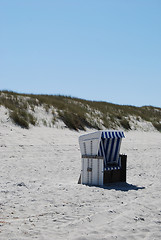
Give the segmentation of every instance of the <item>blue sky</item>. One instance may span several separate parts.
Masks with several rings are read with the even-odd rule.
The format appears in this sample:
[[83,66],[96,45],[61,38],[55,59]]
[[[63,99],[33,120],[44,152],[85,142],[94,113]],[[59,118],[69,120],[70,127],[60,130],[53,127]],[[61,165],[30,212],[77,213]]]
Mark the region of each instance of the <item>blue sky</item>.
[[161,107],[161,0],[0,0],[0,90],[6,89],[19,92],[45,94],[59,94],[68,95],[90,100],[105,101],[120,104],[125,104],[138,106],[149,105]]

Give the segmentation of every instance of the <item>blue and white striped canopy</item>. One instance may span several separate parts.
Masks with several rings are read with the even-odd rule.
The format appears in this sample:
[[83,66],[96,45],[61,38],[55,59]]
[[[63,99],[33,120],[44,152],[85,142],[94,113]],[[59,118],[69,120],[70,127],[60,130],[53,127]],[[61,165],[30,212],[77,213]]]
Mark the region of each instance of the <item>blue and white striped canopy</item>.
[[105,139],[106,138],[124,138],[125,137],[123,131],[102,131],[102,133],[101,138]]
[[122,138],[124,138],[125,137],[123,132],[121,131],[105,131],[103,132],[102,132],[99,149],[98,154],[98,155],[103,157],[104,159],[104,168],[106,169],[111,164],[115,164],[119,165],[119,154],[121,143]]

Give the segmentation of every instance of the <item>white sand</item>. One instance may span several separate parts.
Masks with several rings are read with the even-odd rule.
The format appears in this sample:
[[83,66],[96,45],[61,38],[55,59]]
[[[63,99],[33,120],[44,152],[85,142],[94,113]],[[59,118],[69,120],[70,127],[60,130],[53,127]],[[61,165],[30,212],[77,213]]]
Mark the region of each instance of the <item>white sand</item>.
[[23,240],[27,239],[50,240],[68,239],[83,240],[117,239],[121,240],[130,239],[145,239],[154,240],[161,239],[161,134],[157,132],[128,132],[122,144],[121,152],[128,155],[128,163],[127,180],[128,184],[113,184],[106,188],[92,187],[77,184],[81,166],[80,154],[78,142],[78,138],[82,133],[71,131],[67,129],[61,130],[42,127],[36,127],[29,130],[22,129],[11,124],[1,123],[0,130],[0,192],[0,240]]

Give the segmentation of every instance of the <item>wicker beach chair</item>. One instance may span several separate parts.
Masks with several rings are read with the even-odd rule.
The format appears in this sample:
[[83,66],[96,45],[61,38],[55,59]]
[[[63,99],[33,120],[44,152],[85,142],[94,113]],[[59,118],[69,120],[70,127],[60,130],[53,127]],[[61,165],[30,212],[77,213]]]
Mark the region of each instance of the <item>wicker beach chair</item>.
[[79,141],[81,153],[82,164],[81,175],[79,179],[79,183],[90,185],[102,185],[107,183],[118,182],[126,182],[126,165],[127,155],[120,155],[120,149],[122,138],[126,137],[122,131],[113,131],[107,130],[105,131],[99,131],[83,135],[79,137]]

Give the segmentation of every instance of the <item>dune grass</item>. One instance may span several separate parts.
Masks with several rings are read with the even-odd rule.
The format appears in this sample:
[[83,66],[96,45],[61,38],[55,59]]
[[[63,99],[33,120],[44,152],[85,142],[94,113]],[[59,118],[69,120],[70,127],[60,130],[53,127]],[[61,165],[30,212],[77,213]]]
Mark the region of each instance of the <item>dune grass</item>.
[[[34,110],[35,106],[43,106],[47,113],[48,113],[51,107],[57,110],[58,114],[57,118],[63,121],[68,128],[76,130],[85,130],[86,127],[91,128],[101,129],[103,126],[107,128],[113,128],[120,127],[130,131],[130,123],[129,116],[132,116],[139,120],[141,119],[152,123],[155,128],[159,131],[161,131],[161,109],[156,107],[150,106],[137,107],[133,106],[125,105],[119,105],[106,102],[89,101],[68,96],[54,95],[45,95],[23,94],[7,91],[0,91],[0,105],[2,105],[9,109],[11,119],[18,125],[22,127],[29,128],[29,124],[36,125],[36,120],[34,117]],[[53,125],[56,121],[56,118],[54,115],[52,122]],[[30,114],[32,110],[33,114]],[[29,114],[29,109],[31,110]]]

